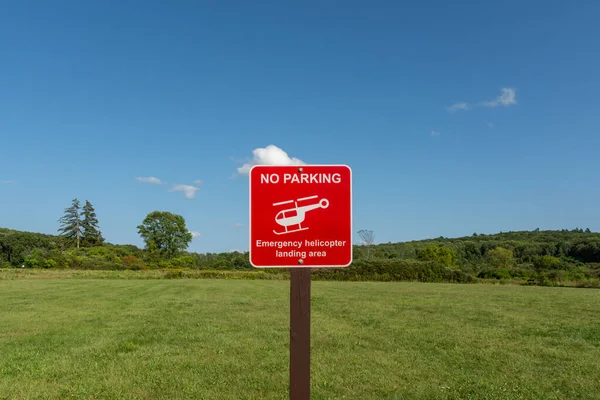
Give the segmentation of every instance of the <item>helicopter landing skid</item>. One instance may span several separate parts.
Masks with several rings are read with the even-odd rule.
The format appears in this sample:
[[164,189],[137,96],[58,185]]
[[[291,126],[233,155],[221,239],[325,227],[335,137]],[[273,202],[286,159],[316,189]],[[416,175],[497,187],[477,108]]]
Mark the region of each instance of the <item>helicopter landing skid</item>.
[[306,230],[310,228],[301,228],[303,227],[291,230],[286,230],[282,232],[278,232],[274,230],[272,231],[276,234],[279,235],[296,232]]

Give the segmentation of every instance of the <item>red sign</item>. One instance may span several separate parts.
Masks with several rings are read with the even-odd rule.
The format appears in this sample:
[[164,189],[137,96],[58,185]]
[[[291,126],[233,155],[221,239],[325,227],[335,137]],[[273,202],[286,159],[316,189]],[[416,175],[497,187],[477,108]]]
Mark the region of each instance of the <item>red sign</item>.
[[352,261],[352,208],[351,169],[344,165],[259,166],[250,169],[250,263],[256,268],[275,267],[283,268],[296,267],[347,267]]

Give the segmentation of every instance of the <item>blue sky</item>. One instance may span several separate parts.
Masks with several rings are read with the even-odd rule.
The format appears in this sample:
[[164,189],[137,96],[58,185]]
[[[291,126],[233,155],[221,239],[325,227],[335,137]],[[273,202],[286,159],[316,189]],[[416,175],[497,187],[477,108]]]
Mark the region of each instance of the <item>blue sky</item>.
[[[237,170],[245,164],[268,162],[279,150],[308,164],[349,164],[353,170],[354,229],[374,229],[377,242],[392,242],[442,236],[448,237],[513,230],[586,227],[600,232],[599,182],[600,116],[600,3],[596,1],[409,2],[384,1],[310,2],[245,1],[112,1],[26,1],[3,3],[0,20],[0,226],[55,234],[62,211],[76,197],[94,203],[104,235],[110,242],[143,245],[135,229],[149,211],[165,210],[184,215],[189,229],[200,233],[190,246],[191,251],[216,252],[248,248],[248,178]],[[162,184],[138,181],[145,176],[159,178]]]

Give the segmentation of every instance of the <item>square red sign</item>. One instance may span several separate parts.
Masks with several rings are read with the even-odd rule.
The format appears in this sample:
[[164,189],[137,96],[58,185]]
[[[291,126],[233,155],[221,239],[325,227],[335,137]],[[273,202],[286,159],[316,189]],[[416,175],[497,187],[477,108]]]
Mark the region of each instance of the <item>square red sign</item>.
[[257,268],[277,267],[281,268],[300,267],[347,267],[352,261],[352,170],[346,165],[260,166],[253,166],[249,173],[250,189],[250,263]]

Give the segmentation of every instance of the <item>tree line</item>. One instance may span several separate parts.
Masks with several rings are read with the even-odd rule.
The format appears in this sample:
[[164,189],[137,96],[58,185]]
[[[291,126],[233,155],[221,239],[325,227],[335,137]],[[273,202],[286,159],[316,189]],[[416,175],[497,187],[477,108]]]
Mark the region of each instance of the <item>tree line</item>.
[[[370,230],[358,231],[363,243],[353,246],[354,262],[350,267],[342,269],[321,269],[313,271],[316,279],[353,280],[405,280],[471,282],[479,280],[514,280],[544,284],[579,281],[600,284],[600,234],[578,227],[570,230],[503,232],[491,235],[477,234],[460,238],[440,238],[399,243],[383,243],[374,245],[374,232]],[[23,232],[0,228],[0,267],[66,268],[79,269],[153,269],[253,270],[246,253],[210,253],[202,254],[186,251],[192,238],[183,217],[166,211],[153,211],[136,227],[145,244],[144,249],[131,245],[116,245],[106,242],[102,235],[94,207],[87,199],[83,208],[75,198],[59,220],[58,235]],[[264,273],[282,273],[282,270],[269,270]]]

